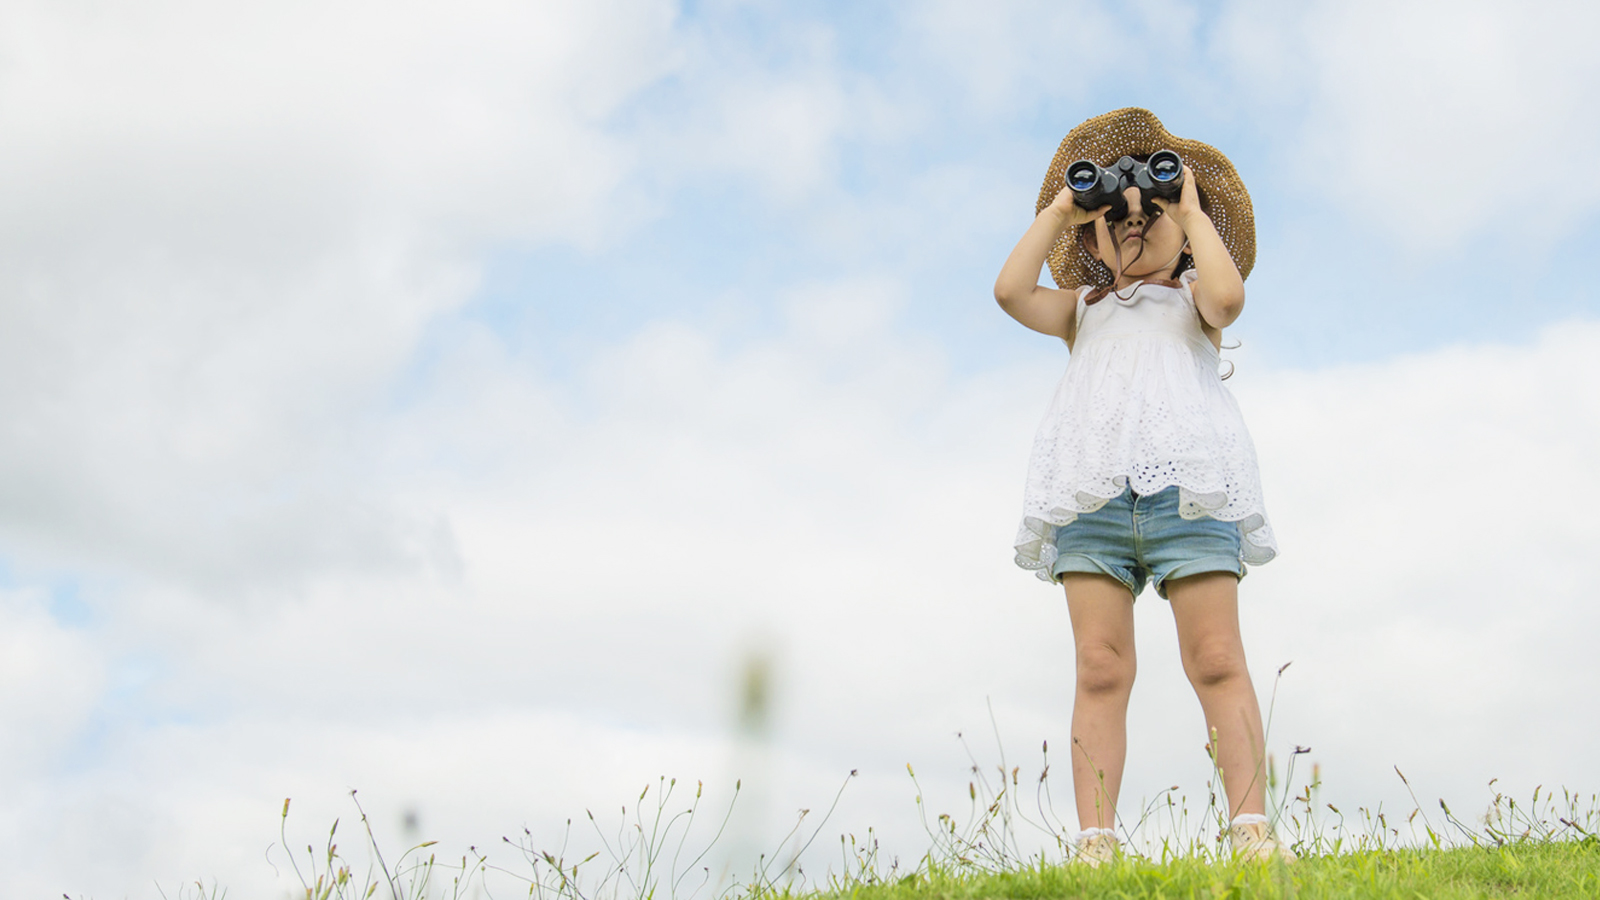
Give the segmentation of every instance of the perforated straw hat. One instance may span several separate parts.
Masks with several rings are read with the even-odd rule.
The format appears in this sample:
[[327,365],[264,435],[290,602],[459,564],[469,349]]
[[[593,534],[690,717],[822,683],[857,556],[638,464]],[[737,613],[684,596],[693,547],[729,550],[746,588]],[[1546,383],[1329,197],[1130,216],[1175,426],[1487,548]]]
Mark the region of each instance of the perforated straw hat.
[[[1123,156],[1147,155],[1163,148],[1178,152],[1193,173],[1212,220],[1242,276],[1248,277],[1255,260],[1255,226],[1250,196],[1232,163],[1211,145],[1171,135],[1150,111],[1132,106],[1094,117],[1078,125],[1064,138],[1045,176],[1035,212],[1042,212],[1065,186],[1065,170],[1078,159],[1088,159],[1105,168]],[[1114,273],[1082,249],[1076,228],[1065,230],[1048,255],[1048,264],[1057,286],[1070,291],[1084,285],[1110,285]]]

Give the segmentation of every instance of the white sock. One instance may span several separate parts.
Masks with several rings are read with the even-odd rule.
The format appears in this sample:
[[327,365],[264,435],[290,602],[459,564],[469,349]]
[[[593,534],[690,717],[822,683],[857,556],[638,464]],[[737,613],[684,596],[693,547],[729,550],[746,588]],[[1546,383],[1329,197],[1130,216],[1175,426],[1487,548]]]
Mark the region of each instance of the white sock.
[[1115,829],[1109,828],[1087,828],[1078,832],[1074,842],[1081,844],[1084,840],[1097,835],[1106,835],[1116,839]]
[[1257,824],[1265,825],[1270,823],[1268,817],[1263,814],[1240,814],[1232,819],[1230,826]]

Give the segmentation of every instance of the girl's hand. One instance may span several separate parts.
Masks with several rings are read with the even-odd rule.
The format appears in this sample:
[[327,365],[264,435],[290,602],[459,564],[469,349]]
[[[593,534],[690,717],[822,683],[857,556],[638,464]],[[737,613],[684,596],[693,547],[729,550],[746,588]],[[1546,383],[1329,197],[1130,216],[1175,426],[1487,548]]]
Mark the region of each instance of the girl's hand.
[[1051,213],[1057,218],[1061,229],[1077,226],[1103,218],[1111,208],[1110,204],[1091,211],[1085,210],[1075,202],[1071,189],[1064,186],[1057,194],[1045,211]]
[[1152,202],[1165,214],[1171,215],[1176,223],[1183,229],[1186,234],[1190,234],[1190,224],[1196,216],[1206,216],[1200,205],[1194,174],[1188,165],[1183,164],[1184,180],[1179,201],[1175,203],[1159,197],[1151,197]]

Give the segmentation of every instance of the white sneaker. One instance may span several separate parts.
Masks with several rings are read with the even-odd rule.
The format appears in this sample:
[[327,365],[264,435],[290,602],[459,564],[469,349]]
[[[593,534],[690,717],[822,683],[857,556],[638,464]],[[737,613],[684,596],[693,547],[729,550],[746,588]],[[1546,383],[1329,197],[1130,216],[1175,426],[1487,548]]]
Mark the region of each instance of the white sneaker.
[[1290,847],[1273,834],[1263,815],[1260,820],[1238,821],[1247,817],[1241,816],[1230,825],[1229,835],[1235,854],[1245,861],[1268,861],[1279,859],[1287,863],[1296,861],[1297,857]]
[[1078,838],[1074,861],[1092,867],[1097,867],[1104,863],[1114,862],[1120,852],[1120,844],[1114,832],[1110,829],[1086,829]]

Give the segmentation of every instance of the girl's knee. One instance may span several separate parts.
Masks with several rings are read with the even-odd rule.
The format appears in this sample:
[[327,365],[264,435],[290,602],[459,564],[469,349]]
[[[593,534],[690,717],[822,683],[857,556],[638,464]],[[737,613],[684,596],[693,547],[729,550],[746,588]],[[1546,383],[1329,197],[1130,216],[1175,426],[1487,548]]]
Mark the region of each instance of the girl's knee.
[[1242,646],[1236,642],[1216,641],[1202,644],[1196,647],[1188,649],[1184,656],[1184,668],[1192,684],[1198,688],[1217,686],[1241,678],[1248,678],[1248,670]]
[[1077,687],[1079,692],[1093,694],[1107,694],[1126,693],[1131,691],[1136,669],[1134,656],[1131,651],[1123,651],[1111,643],[1100,641],[1089,641],[1077,645]]

